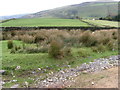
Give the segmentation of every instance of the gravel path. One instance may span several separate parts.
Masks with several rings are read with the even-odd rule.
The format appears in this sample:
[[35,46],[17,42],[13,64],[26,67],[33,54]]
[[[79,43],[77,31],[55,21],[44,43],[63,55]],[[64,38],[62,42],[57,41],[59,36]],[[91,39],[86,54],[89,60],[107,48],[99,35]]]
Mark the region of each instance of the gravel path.
[[69,83],[71,82],[75,82],[76,81],[72,78],[75,77],[76,77],[80,75],[80,73],[89,73],[96,72],[111,68],[117,66],[118,66],[118,60],[120,59],[120,55],[116,56],[110,56],[109,58],[105,58],[95,59],[94,62],[90,62],[87,64],[85,63],[75,68],[71,68],[58,71],[60,72],[54,73],[50,73],[48,77],[48,78],[45,79],[41,81],[40,82],[38,77],[38,80],[35,81],[38,82],[35,86],[35,87],[40,88],[44,88],[48,87],[53,88],[51,87],[55,88],[59,87],[60,88],[65,87],[69,87]]

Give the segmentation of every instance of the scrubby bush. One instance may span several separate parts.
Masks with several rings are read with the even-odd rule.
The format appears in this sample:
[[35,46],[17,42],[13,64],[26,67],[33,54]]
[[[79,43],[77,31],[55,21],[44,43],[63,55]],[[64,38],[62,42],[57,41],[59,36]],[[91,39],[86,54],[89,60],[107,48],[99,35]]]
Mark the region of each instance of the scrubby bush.
[[117,41],[111,40],[111,41],[107,43],[107,46],[108,50],[117,50],[118,49],[118,45]]
[[3,40],[3,36],[1,30],[0,33],[0,40]]
[[105,52],[106,51],[106,47],[105,46],[101,44],[102,45],[98,45],[98,51],[101,52]]
[[7,33],[4,33],[3,36],[3,40],[10,40],[12,38],[11,34]]
[[41,51],[37,48],[27,47],[25,50],[26,53],[39,53]]
[[86,57],[90,56],[90,51],[88,51],[85,49],[81,49],[83,48],[79,49],[78,54],[80,57]]
[[48,53],[48,48],[50,47],[46,46],[44,46],[40,48],[40,52],[43,53]]
[[72,56],[71,52],[71,48],[69,47],[64,47],[61,51],[64,57],[71,56]]
[[11,31],[11,36],[15,36],[16,34],[16,32],[15,31]]
[[16,45],[14,47],[15,51],[19,51],[17,50],[21,49],[21,47]]
[[12,54],[16,53],[16,52],[15,48],[12,48],[10,52],[10,53],[14,53]]
[[11,53],[16,53],[23,48],[19,47],[21,46],[14,45],[10,52]]
[[111,38],[107,37],[103,37],[105,38],[101,37],[103,38],[100,44],[106,45],[109,41],[110,43]]
[[12,39],[11,41],[10,39],[7,43],[7,45],[8,49],[12,49],[14,47]]
[[83,32],[80,38],[80,42],[84,44],[83,45],[88,47],[91,46],[95,46],[97,43],[97,39],[93,36],[95,35],[92,35],[91,31],[86,31],[84,32]]
[[98,48],[96,47],[92,47],[92,51],[94,52],[98,52]]
[[42,34],[38,33],[35,37],[35,43],[41,42],[45,40],[47,38],[43,35],[45,34]]
[[49,55],[52,57],[57,58],[61,58],[63,56],[63,52],[62,54],[61,50],[63,46],[63,44],[56,40],[52,40],[54,41],[51,41],[49,51]]
[[[95,52],[103,52],[107,49],[108,50],[112,50],[117,49],[117,39],[119,39],[117,30],[112,29],[110,30],[97,30],[93,32],[88,30],[87,31],[83,30],[69,30],[71,31],[65,30],[60,30],[52,29],[48,30],[39,30],[21,31],[4,31],[2,32],[3,36],[3,40],[19,40],[24,42],[25,43],[33,43],[37,45],[37,46],[33,48],[34,47],[28,47],[27,49],[27,44],[25,45],[24,43],[20,50],[17,46],[14,46],[16,52],[21,52],[23,51],[25,53],[36,53],[43,52],[41,53],[47,52],[49,51],[49,55],[53,57],[58,58],[68,56],[70,56],[66,54],[70,52],[72,52],[67,47],[75,47],[79,48],[84,47],[92,47],[92,50]],[[57,49],[53,50],[54,48],[58,48]],[[120,43],[120,42],[118,43],[119,45]],[[62,44],[62,48],[61,45],[61,43]],[[41,47],[42,45],[43,47],[43,48]],[[47,47],[48,45],[49,47]],[[65,45],[66,47],[64,47]],[[47,49],[49,48],[49,50]],[[61,42],[62,40],[62,43]],[[84,53],[84,50],[83,51]]]
[[105,46],[102,44],[99,45],[95,47],[92,47],[93,52],[101,53],[106,51],[107,50],[106,46]]
[[118,37],[118,35],[116,31],[115,30],[112,34],[113,39],[117,39]]
[[19,50],[15,52],[18,53],[47,53],[48,51],[48,47],[43,47],[39,48],[35,47],[27,47],[23,49],[19,49]]
[[33,36],[25,35],[24,34],[21,38],[22,41],[26,43],[34,43],[35,39]]

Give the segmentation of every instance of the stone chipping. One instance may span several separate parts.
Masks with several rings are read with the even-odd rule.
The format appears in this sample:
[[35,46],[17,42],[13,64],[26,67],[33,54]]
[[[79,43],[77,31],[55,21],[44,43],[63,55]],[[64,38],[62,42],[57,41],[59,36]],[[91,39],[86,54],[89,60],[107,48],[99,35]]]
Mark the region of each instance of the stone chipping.
[[80,75],[80,73],[91,73],[100,71],[114,67],[118,66],[119,64],[120,55],[116,55],[118,56],[111,56],[108,58],[103,58],[95,59],[93,62],[85,63],[81,65],[76,67],[77,68],[72,68],[69,66],[68,65],[69,69],[65,69],[58,71],[60,72],[50,74],[47,78],[41,81],[42,80],[38,81],[40,80],[36,81],[38,82],[36,85],[37,88],[42,88],[51,87],[55,86],[53,87],[58,87],[54,85],[58,85],[60,88],[60,86],[64,86],[66,87],[65,83],[68,82],[75,82],[74,77],[76,77]]

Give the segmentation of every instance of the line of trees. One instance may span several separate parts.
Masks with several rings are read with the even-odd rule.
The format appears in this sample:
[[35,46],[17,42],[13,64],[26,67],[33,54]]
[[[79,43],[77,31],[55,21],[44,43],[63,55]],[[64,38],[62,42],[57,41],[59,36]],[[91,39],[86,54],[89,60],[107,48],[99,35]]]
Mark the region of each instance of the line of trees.
[[99,20],[103,20],[116,21],[120,21],[120,14],[119,14],[115,16],[110,16],[110,15],[103,18],[104,17],[99,18]]

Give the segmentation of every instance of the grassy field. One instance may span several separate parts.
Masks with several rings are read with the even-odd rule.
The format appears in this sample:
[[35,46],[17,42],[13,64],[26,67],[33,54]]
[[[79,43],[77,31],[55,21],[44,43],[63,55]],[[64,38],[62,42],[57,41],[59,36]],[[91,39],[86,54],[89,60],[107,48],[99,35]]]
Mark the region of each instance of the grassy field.
[[51,30],[32,30],[28,31],[22,30],[24,31],[19,30],[15,31],[3,31],[3,38],[0,38],[0,45],[2,45],[1,51],[2,48],[2,59],[0,61],[2,61],[2,70],[6,70],[6,71],[3,75],[3,81],[6,82],[3,87],[11,87],[12,85],[19,84],[19,87],[26,87],[24,82],[28,82],[30,87],[34,87],[36,82],[35,82],[39,76],[40,80],[44,80],[50,72],[57,72],[61,70],[62,69],[69,68],[69,66],[74,67],[80,66],[82,63],[86,63],[91,62],[95,59],[114,55],[117,55],[118,51],[117,50],[117,29],[109,30],[102,30],[91,32],[93,31],[73,30],[70,31],[66,30],[59,30],[53,29]]
[[[55,27],[53,26],[62,27],[66,26],[69,27],[91,27],[91,25],[88,25],[88,24],[77,19],[54,19],[50,18],[52,19],[49,19],[45,18],[47,19],[43,18],[35,18],[31,19],[18,19],[12,20],[2,23],[2,26],[5,27],[36,27],[34,26],[38,27],[36,26],[51,27]],[[112,21],[98,20],[83,20],[89,22],[91,24],[93,24],[100,27],[118,27],[118,22]]]
[[110,21],[102,20],[84,20],[86,21],[97,26],[103,27],[107,26],[108,27],[118,27],[118,22],[114,21]]
[[[20,84],[20,87],[24,87],[24,82],[27,81],[31,87],[33,83],[34,83],[38,76],[42,76],[41,80],[42,78],[43,80],[46,76],[46,74],[52,71],[53,72],[58,71],[64,68],[66,68],[66,65],[71,65],[71,67],[76,67],[76,66],[86,62],[86,63],[92,61],[96,58],[104,57],[112,55],[116,55],[117,53],[117,51],[107,51],[103,53],[96,53],[92,52],[91,48],[85,48],[87,47],[81,48],[72,48],[72,57],[65,58],[60,60],[49,57],[48,53],[41,53],[27,54],[21,53],[11,54],[9,49],[7,47],[7,41],[1,41],[3,48],[2,46],[3,51],[2,69],[8,71],[3,76],[3,80],[9,81],[12,80],[16,80],[18,81],[14,82],[9,83],[9,82],[4,85],[4,87],[12,87],[10,86],[16,84]],[[83,49],[87,51],[90,55],[90,57],[82,58],[84,57],[79,56],[78,52],[82,49],[83,51]],[[18,45],[22,45],[24,43],[20,41],[14,41],[14,44]],[[21,66],[22,67],[18,70],[15,70],[15,69],[17,66]],[[42,73],[37,69],[40,68],[45,71]],[[47,67],[51,68],[52,69],[47,69]],[[29,79],[29,78],[33,78],[34,79]],[[34,45],[35,44],[31,45],[34,46]],[[36,73],[33,73],[34,72]]]
[[77,27],[81,26],[85,27],[89,26],[89,25],[76,19],[47,19],[36,18],[32,19],[19,19],[13,20],[3,23],[2,22],[2,26],[6,27],[15,26],[13,27],[23,26],[24,28],[24,26],[28,27],[43,26],[47,27],[48,26],[79,26]]

